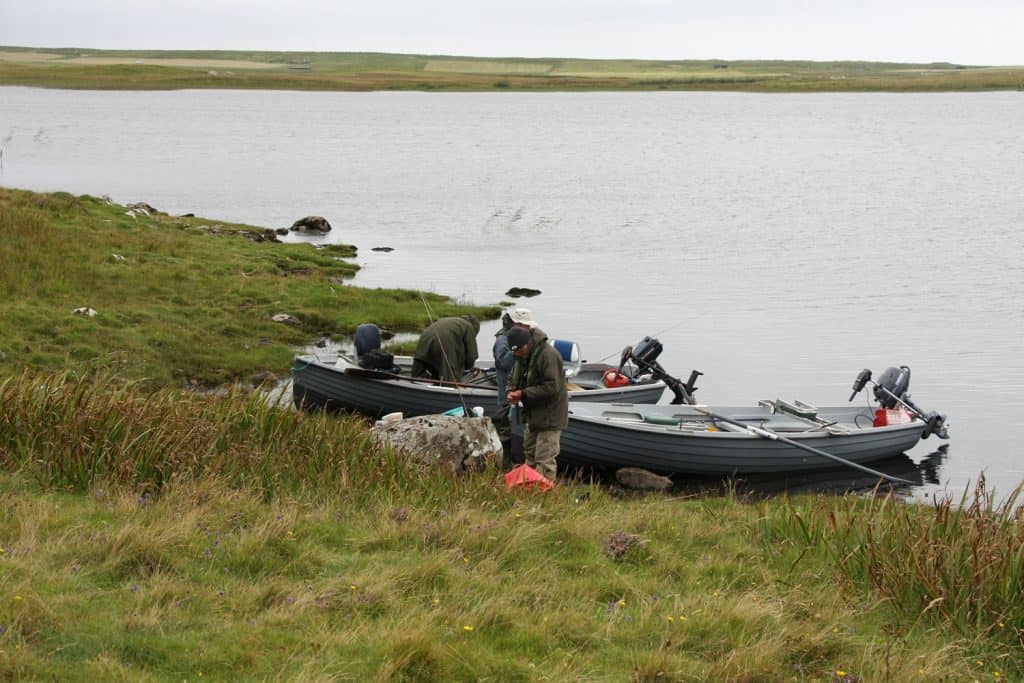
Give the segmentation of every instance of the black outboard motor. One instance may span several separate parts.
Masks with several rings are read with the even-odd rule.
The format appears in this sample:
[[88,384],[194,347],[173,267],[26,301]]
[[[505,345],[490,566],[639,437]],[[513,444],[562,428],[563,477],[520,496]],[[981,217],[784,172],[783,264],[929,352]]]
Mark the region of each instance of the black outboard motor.
[[663,346],[660,341],[647,335],[632,348],[627,347],[620,366],[630,359],[637,367],[639,372],[650,371],[656,378],[665,382],[675,396],[671,404],[695,404],[693,395],[696,390],[695,382],[703,373],[696,370],[691,371],[691,375],[685,384],[680,380],[668,374],[657,360],[663,350]]
[[383,370],[389,372],[397,372],[393,354],[381,350],[381,335],[380,330],[375,324],[361,324],[356,328],[355,341],[355,347],[356,359],[359,366],[368,369]]
[[853,385],[853,392],[848,400],[852,401],[855,395],[869,383],[873,384],[873,393],[881,408],[890,409],[902,406],[927,424],[921,438],[928,438],[932,433],[942,439],[949,439],[945,416],[934,411],[926,412],[914,404],[908,391],[911,373],[909,366],[888,367],[880,376],[876,383],[871,380],[872,372],[867,368],[858,373]]

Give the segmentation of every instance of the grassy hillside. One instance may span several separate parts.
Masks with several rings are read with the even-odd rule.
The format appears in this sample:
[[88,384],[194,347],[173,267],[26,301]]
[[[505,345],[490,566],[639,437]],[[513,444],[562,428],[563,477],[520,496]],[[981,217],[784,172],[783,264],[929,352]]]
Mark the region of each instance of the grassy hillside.
[[[351,334],[359,323],[372,322],[396,331],[417,331],[430,323],[422,295],[435,315],[474,313],[483,318],[498,317],[498,306],[459,306],[444,297],[405,290],[363,289],[344,283],[357,267],[343,258],[356,255],[354,247],[337,245],[319,250],[308,244],[264,242],[264,229],[196,218],[143,213],[96,197],[36,193],[0,188],[0,292],[0,375],[31,367],[52,370],[110,368],[126,379],[147,379],[153,387],[187,383],[209,386],[252,378],[266,372],[287,376],[295,347],[328,336]],[[271,319],[281,312],[297,318],[299,325],[282,324]],[[72,312],[79,307],[92,307],[98,314],[88,318]]]
[[946,63],[921,64],[848,62],[685,60],[625,60],[490,58],[369,53],[240,52],[234,51],[131,51],[0,47],[0,85],[27,85],[58,88],[125,89],[230,88],[318,90],[728,90],[775,92],[804,91],[927,91],[1024,89],[1024,67],[965,66]]

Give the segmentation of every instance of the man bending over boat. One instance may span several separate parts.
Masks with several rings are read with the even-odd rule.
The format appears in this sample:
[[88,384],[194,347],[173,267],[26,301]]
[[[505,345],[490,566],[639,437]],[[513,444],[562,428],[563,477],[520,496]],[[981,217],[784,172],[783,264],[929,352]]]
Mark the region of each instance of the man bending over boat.
[[510,380],[511,389],[506,396],[511,405],[522,404],[521,419],[526,425],[524,437],[524,452],[526,464],[535,469],[550,480],[555,481],[561,433],[568,425],[568,395],[561,354],[551,345],[547,343],[547,336],[542,330],[513,327],[507,333],[508,342],[515,355],[516,361]]
[[470,315],[458,317],[447,317],[439,319],[427,327],[420,336],[413,358],[412,376],[456,382],[461,380],[464,372],[472,369],[478,357],[476,337],[479,332],[480,324],[476,318]]

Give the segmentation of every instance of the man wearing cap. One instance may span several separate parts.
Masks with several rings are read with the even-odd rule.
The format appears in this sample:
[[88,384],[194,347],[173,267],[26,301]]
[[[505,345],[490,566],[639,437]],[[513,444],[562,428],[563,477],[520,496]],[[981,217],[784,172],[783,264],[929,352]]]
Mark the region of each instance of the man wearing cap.
[[454,382],[461,380],[463,373],[473,368],[478,356],[476,337],[480,328],[480,322],[470,315],[458,317],[447,317],[439,319],[427,327],[420,335],[413,358],[412,377],[425,377]]
[[[496,332],[493,351],[497,389],[497,400],[499,408],[508,404],[507,397],[508,378],[515,364],[515,356],[508,344],[507,332],[515,326],[531,330],[536,327],[532,312],[526,308],[513,307],[506,310],[502,317],[502,327]],[[503,448],[506,466],[521,462],[522,454],[523,429],[515,414],[515,407],[511,406],[509,413],[509,422],[496,423]]]
[[568,396],[561,355],[554,347],[547,343],[547,335],[538,329],[529,330],[521,327],[512,327],[507,333],[508,342],[515,355],[516,361],[511,377],[511,388],[506,397],[511,405],[522,403],[522,420],[526,425],[524,440],[524,451],[526,463],[554,482],[557,469],[556,461],[560,450],[560,434],[568,426]]

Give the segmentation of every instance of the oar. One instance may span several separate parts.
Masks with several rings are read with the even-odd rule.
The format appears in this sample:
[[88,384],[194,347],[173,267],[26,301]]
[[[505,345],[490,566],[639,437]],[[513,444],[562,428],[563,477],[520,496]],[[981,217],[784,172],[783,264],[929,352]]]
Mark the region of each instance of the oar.
[[913,485],[914,482],[881,472],[812,447],[782,436],[770,430],[748,424],[713,412],[695,405],[694,409],[703,414],[713,418],[744,429],[751,433],[766,439],[781,442],[786,444],[851,467],[861,471],[890,481],[904,484]]
[[350,375],[372,379],[389,380],[398,380],[410,382],[416,382],[458,388],[466,388],[479,389],[486,388],[476,385],[426,378],[404,376],[379,370],[354,367],[346,367],[343,372]]

